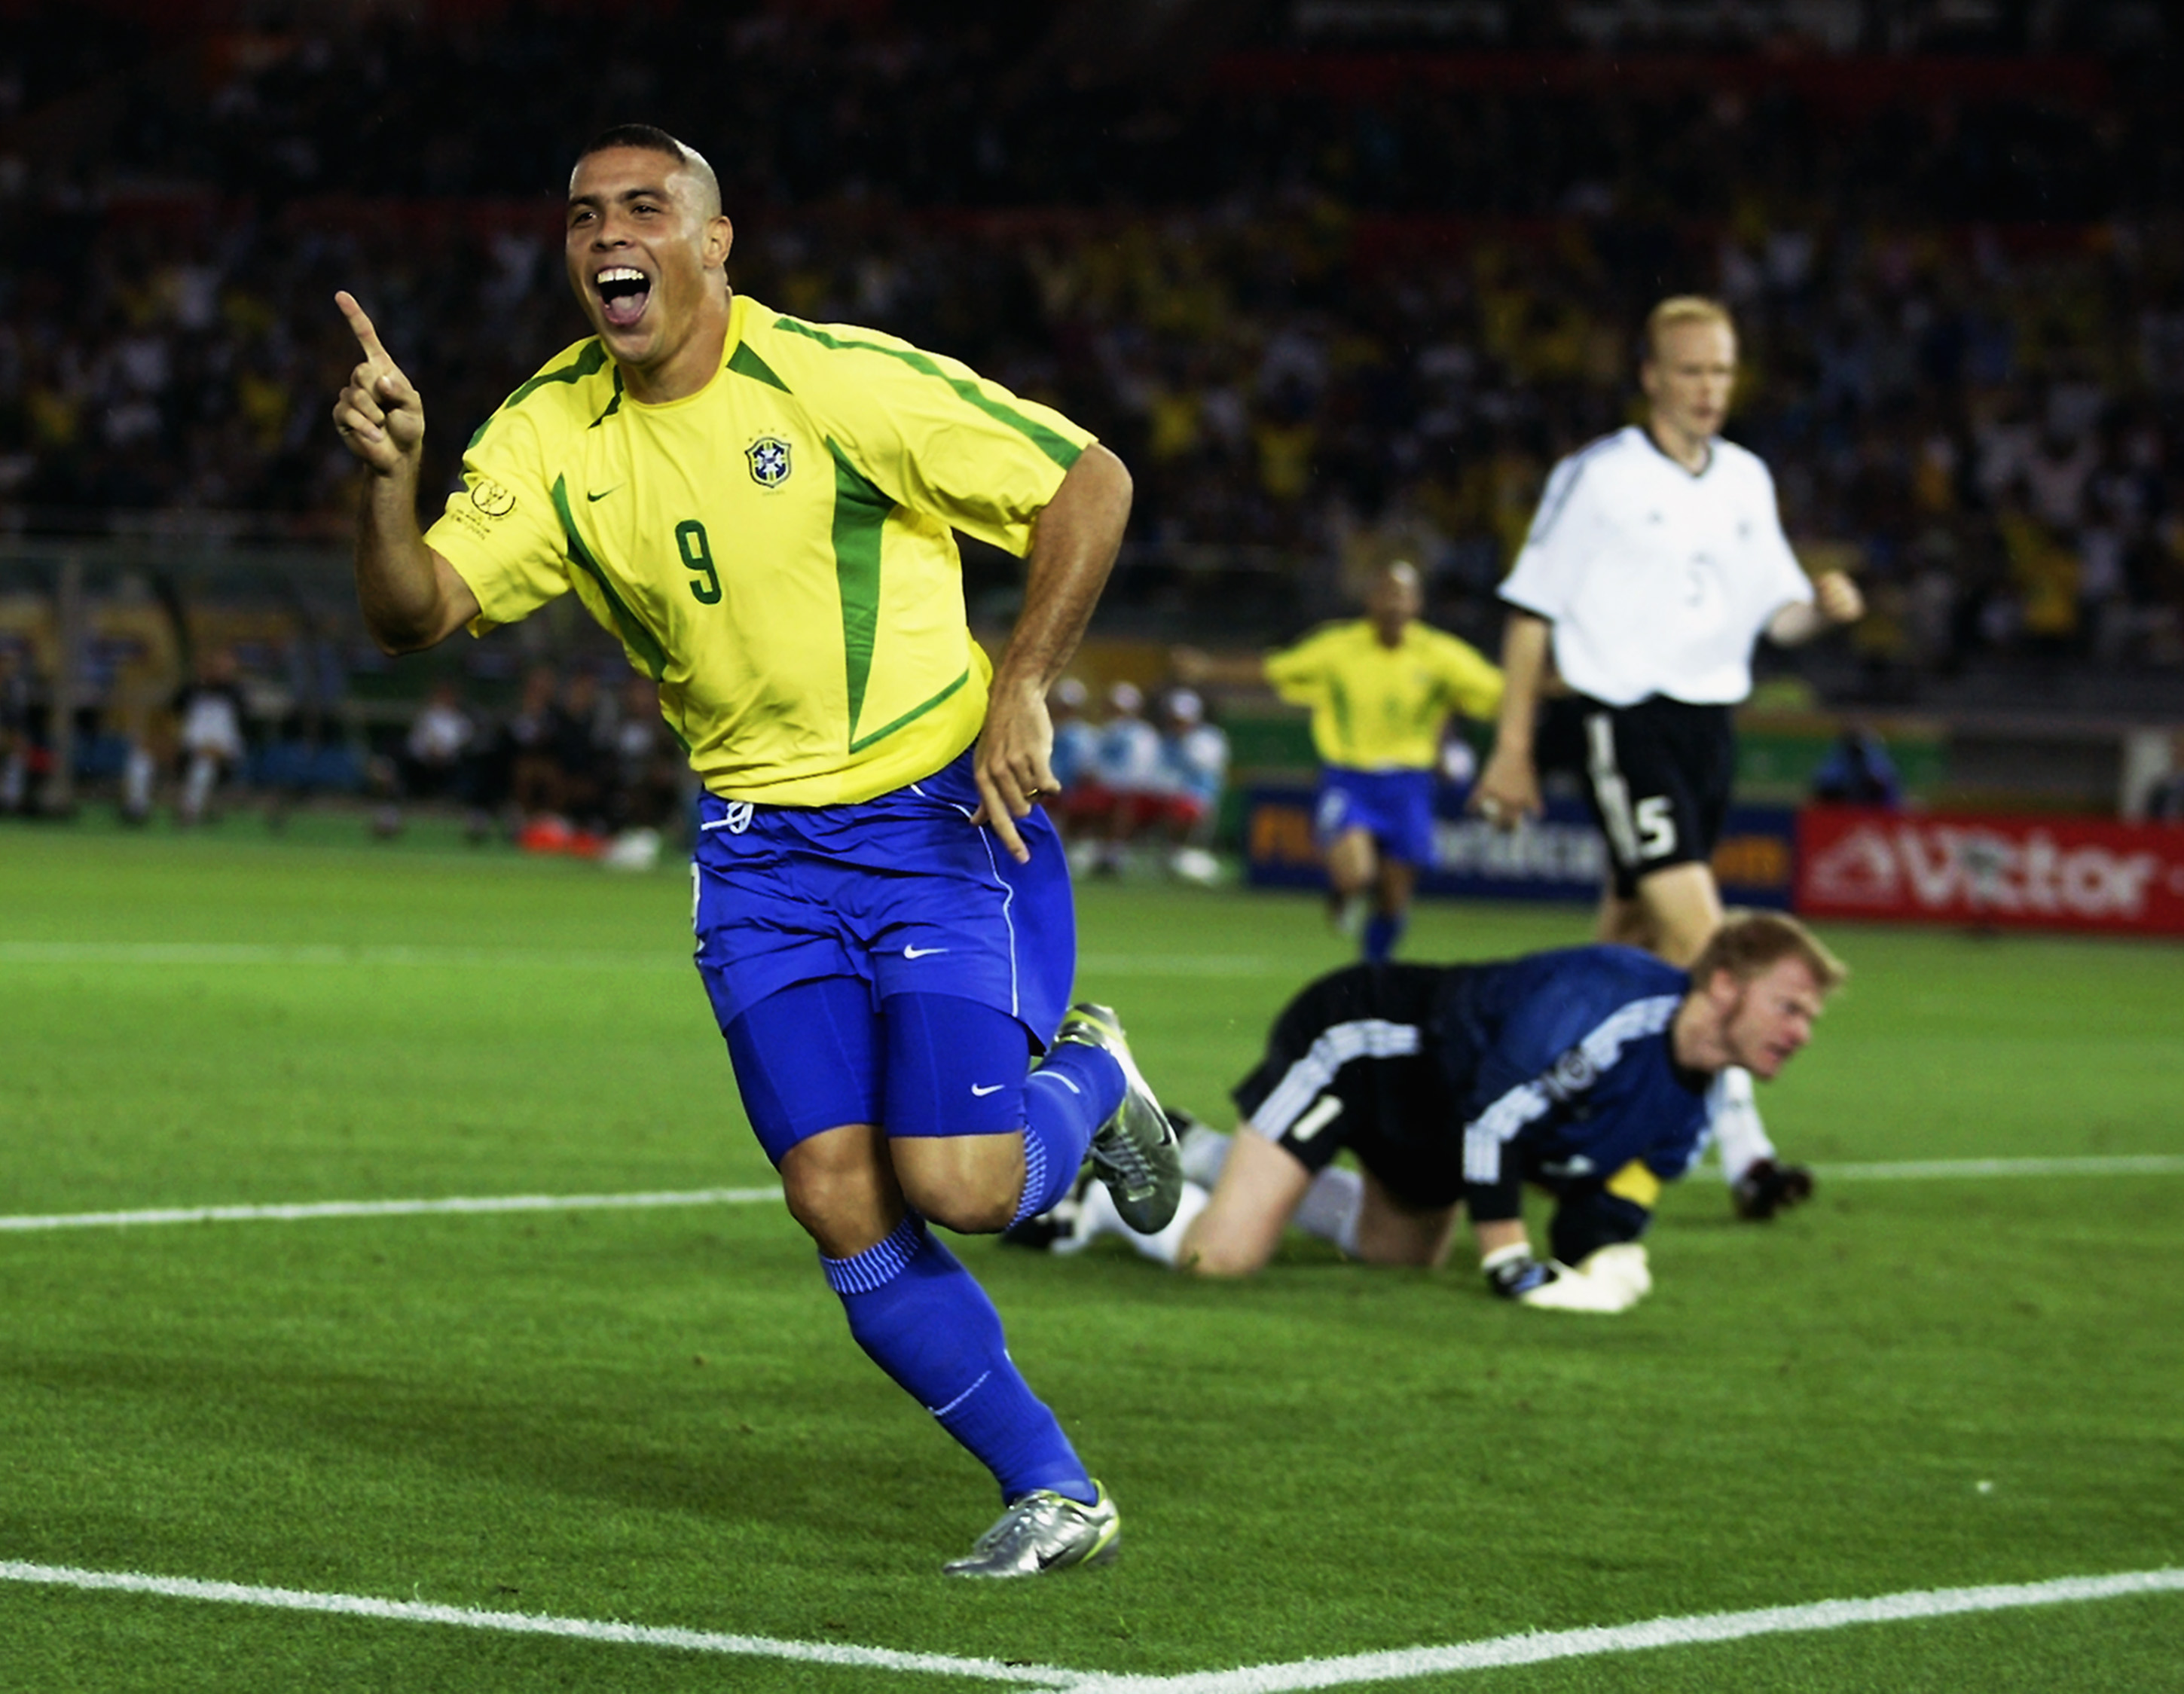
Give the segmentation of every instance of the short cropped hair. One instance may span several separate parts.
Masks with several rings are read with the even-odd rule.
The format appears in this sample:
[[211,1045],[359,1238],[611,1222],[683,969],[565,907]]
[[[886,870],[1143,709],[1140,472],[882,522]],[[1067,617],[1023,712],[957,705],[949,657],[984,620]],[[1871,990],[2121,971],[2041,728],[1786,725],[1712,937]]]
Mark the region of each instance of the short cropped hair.
[[722,208],[717,176],[704,155],[656,125],[640,123],[615,125],[596,135],[579,153],[577,162],[610,149],[627,148],[654,152],[673,159],[679,167],[692,173],[699,182],[701,196],[710,203],[699,208],[706,215],[716,215]]
[[1788,914],[1773,911],[1732,909],[1690,967],[1693,985],[1703,988],[1718,972],[1727,971],[1738,983],[1750,983],[1786,957],[1797,957],[1808,967],[1824,995],[1841,987],[1849,977],[1848,967],[1807,927]]
[[1663,337],[1669,330],[1687,323],[1718,323],[1735,334],[1735,324],[1726,307],[1713,298],[1696,295],[1679,295],[1659,301],[1648,315],[1645,326],[1643,357],[1649,361],[1658,358]]

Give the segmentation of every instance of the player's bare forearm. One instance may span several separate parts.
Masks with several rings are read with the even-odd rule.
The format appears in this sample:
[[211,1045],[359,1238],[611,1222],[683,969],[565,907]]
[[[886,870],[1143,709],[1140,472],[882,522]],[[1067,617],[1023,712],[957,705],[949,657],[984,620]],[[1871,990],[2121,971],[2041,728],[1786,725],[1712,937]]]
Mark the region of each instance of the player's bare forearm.
[[1542,809],[1533,752],[1534,723],[1549,649],[1551,627],[1545,620],[1513,609],[1508,614],[1502,645],[1503,694],[1498,714],[1495,746],[1474,790],[1471,807],[1492,822],[1511,826]]
[[996,679],[1036,688],[1043,698],[1073,656],[1118,552],[1132,503],[1133,488],[1128,471],[1112,452],[1096,443],[1084,450],[1036,520],[1029,557],[1025,605],[996,671]]
[[1039,795],[1056,787],[1050,764],[1052,731],[1045,697],[1073,656],[1117,557],[1130,507],[1133,487],[1128,471],[1112,453],[1095,443],[1081,454],[1035,522],[1024,606],[996,668],[974,768],[983,802],[973,821],[991,827],[1017,861],[1029,858],[1013,820],[1028,815]]
[[426,543],[415,518],[415,477],[382,476],[370,475],[360,505],[354,565],[359,605],[367,629],[383,650],[393,655],[434,646],[479,614],[475,594],[447,560]]
[[1767,635],[1777,644],[1789,646],[1804,644],[1835,627],[1855,621],[1864,614],[1863,596],[1853,580],[1841,571],[1830,571],[1814,579],[1814,598],[1810,603],[1792,601],[1779,609],[1767,624]]

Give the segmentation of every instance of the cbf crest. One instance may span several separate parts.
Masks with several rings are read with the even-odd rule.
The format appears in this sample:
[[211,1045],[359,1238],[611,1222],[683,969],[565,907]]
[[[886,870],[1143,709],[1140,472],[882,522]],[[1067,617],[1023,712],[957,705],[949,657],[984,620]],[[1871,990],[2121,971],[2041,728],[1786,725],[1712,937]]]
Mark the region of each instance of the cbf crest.
[[746,448],[746,457],[752,479],[763,488],[774,488],[784,482],[791,474],[793,465],[790,443],[780,437],[770,435],[759,437]]

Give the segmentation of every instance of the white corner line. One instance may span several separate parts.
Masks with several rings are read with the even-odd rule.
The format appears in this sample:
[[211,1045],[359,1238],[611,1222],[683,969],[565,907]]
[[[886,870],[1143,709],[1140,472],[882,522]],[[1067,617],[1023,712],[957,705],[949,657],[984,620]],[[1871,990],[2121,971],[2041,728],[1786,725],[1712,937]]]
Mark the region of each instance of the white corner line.
[[487,1611],[441,1604],[186,1579],[0,1561],[0,1580],[365,1618],[401,1623],[449,1625],[490,1631],[751,1658],[768,1658],[873,1669],[930,1673],[1064,1690],[1081,1679],[1080,1673],[1050,1667],[824,1642],[808,1642],[692,1630],[518,1613]]
[[288,1221],[468,1213],[492,1213],[760,1204],[781,1199],[778,1186],[584,1195],[524,1195],[220,1206],[60,1214],[0,1216],[0,1233],[227,1222]]
[[2174,1569],[2027,1584],[1907,1592],[1870,1598],[1652,1620],[1634,1624],[1516,1635],[1446,1647],[1428,1647],[1173,1676],[1094,1675],[1069,1686],[1071,1694],[1278,1694],[1624,1652],[1720,1642],[1754,1637],[2184,1591],[2184,1570]]

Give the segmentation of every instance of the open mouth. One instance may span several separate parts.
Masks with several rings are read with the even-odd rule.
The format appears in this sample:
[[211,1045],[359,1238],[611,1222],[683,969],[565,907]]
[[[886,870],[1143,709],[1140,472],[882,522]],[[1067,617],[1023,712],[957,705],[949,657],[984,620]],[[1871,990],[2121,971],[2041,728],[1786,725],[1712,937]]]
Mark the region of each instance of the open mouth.
[[631,327],[642,315],[649,300],[651,281],[640,271],[629,266],[614,266],[601,270],[594,278],[607,323],[616,327]]

